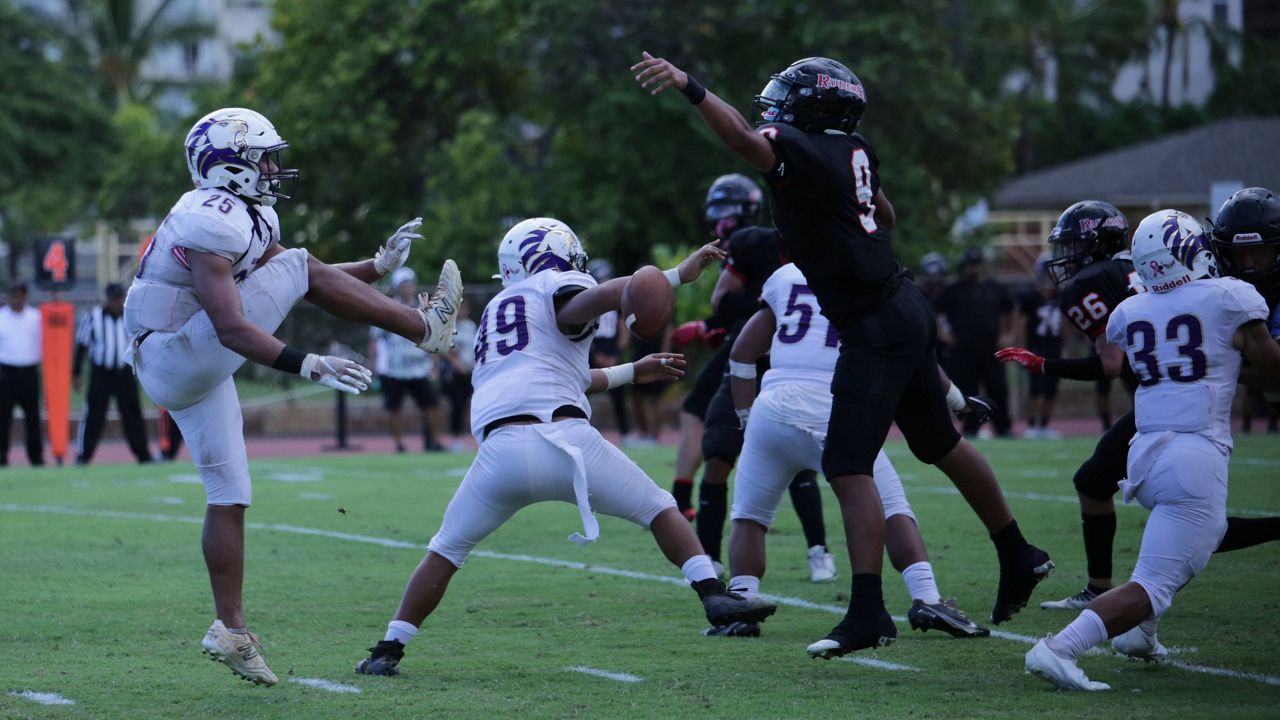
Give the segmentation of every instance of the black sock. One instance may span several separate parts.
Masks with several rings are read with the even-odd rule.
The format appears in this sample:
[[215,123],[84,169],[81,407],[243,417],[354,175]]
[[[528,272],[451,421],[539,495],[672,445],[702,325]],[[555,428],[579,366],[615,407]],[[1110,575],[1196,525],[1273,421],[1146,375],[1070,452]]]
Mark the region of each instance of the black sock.
[[807,547],[812,547],[817,545],[826,546],[825,524],[822,512],[821,490],[817,482],[816,473],[807,469],[796,475],[789,487],[790,498],[802,525]]
[[1280,517],[1253,518],[1227,517],[1227,529],[1222,541],[1216,552],[1229,552],[1280,539]]
[[990,535],[992,540],[996,547],[1001,562],[1015,557],[1029,545],[1019,530],[1017,522],[1013,520],[1005,527]]
[[1110,429],[1112,425],[1112,420],[1109,414],[1100,414],[1099,417],[1102,423],[1104,432]]
[[861,618],[876,618],[884,608],[881,576],[869,573],[862,573],[852,575],[851,586],[851,595],[849,611],[850,616]]
[[699,506],[696,518],[696,533],[704,549],[712,560],[719,561],[722,541],[724,523],[727,511],[727,485],[708,483],[704,481],[699,489]]
[[676,478],[673,483],[672,494],[677,504],[677,509],[682,512],[692,507],[692,496],[693,480],[690,478]]
[[1103,515],[1082,514],[1082,532],[1086,556],[1087,571],[1089,578],[1112,578],[1112,558],[1114,538],[1116,533],[1116,515],[1111,513]]

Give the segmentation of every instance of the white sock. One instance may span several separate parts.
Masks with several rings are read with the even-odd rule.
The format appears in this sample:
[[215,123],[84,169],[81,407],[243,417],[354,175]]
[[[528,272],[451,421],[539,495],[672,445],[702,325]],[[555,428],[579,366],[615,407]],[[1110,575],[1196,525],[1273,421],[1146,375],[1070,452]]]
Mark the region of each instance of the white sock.
[[231,628],[227,627],[226,629],[229,633],[236,634],[247,634],[248,632],[247,628]]
[[682,565],[681,570],[685,577],[692,583],[699,582],[705,580],[714,579],[716,576],[710,557],[704,554],[692,556]]
[[931,564],[927,561],[913,563],[902,571],[902,576],[910,595],[913,600],[920,600],[927,604],[937,604],[942,600],[934,578]]
[[755,597],[759,595],[760,578],[755,576],[743,575],[738,576],[733,576],[730,581],[728,587],[732,590],[746,597]]
[[384,641],[395,641],[399,642],[403,645],[407,645],[417,633],[419,628],[405,621],[394,620],[389,622]]
[[1105,641],[1109,636],[1102,619],[1094,611],[1086,609],[1071,623],[1060,632],[1046,640],[1047,647],[1063,657],[1075,659],[1092,647]]

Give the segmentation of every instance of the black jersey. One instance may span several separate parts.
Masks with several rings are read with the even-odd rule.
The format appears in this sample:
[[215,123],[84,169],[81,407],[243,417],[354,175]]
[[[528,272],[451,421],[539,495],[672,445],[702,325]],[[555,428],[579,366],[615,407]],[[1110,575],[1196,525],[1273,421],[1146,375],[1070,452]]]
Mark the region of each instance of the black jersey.
[[1075,326],[1093,340],[1105,331],[1111,312],[1125,299],[1134,293],[1132,286],[1135,281],[1133,263],[1128,253],[1118,253],[1110,259],[1091,263],[1079,271],[1062,287],[1059,299],[1061,310]]
[[[1134,294],[1137,280],[1132,261],[1128,252],[1121,252],[1106,260],[1091,263],[1078,272],[1060,289],[1059,301],[1062,311],[1073,324],[1093,341],[1105,332],[1111,312],[1125,299]],[[1138,383],[1126,356],[1123,362],[1120,378],[1131,391],[1137,387]]]
[[[779,244],[778,232],[774,228],[752,227],[742,229],[731,234],[727,242],[727,257],[722,267],[739,279],[745,285],[740,294],[750,298],[753,302],[758,300],[762,292],[764,283],[783,263],[783,257]],[[745,317],[733,318],[733,320],[746,320],[755,312],[753,308]]]
[[858,134],[828,133],[806,133],[788,124],[770,123],[757,130],[771,142],[776,158],[776,166],[763,174],[770,191],[772,211],[786,254],[804,273],[824,313],[838,328],[874,309],[899,286],[904,272],[893,258],[888,229],[879,226],[875,219],[874,197],[880,188],[877,159],[867,140]]

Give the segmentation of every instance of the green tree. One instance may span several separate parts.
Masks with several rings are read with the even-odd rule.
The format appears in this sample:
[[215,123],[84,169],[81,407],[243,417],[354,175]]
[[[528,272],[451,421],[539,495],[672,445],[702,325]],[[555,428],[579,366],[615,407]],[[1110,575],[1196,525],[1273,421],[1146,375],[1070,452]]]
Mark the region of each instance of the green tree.
[[82,218],[111,140],[108,120],[93,97],[90,77],[71,60],[62,38],[51,32],[28,11],[15,9],[8,0],[0,0],[0,106],[5,110],[0,115],[0,227],[10,248],[10,274],[16,274],[19,255],[35,234],[63,229],[68,222]]

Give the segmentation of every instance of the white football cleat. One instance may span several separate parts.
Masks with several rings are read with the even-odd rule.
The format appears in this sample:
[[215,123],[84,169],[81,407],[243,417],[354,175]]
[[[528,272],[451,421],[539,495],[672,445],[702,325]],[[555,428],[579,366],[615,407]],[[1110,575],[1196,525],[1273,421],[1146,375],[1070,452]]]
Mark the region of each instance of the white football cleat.
[[231,633],[220,620],[216,620],[209,629],[201,643],[204,653],[214,660],[226,664],[235,674],[244,679],[261,685],[272,686],[277,684],[278,678],[266,665],[260,654],[261,644],[252,633]]
[[1064,658],[1048,647],[1045,639],[1041,639],[1025,656],[1025,668],[1027,672],[1043,679],[1062,689],[1069,690],[1102,691],[1111,689],[1108,684],[1090,680],[1078,666],[1074,659]]
[[834,581],[836,577],[836,567],[834,559],[825,546],[816,545],[808,549],[808,561],[811,573],[811,582],[817,583]]
[[1159,642],[1154,629],[1149,632],[1144,628],[1142,623],[1130,630],[1112,639],[1112,648],[1127,657],[1157,664],[1165,662],[1168,658],[1168,649]]
[[429,297],[426,293],[419,295],[419,306],[418,311],[421,315],[427,332],[419,347],[427,352],[442,354],[448,351],[454,344],[453,338],[456,333],[456,321],[463,295],[463,284],[457,265],[452,259],[447,259],[443,265],[436,289]]
[[1045,601],[1040,604],[1041,609],[1062,610],[1073,610],[1078,611],[1087,608],[1090,602],[1098,597],[1098,593],[1094,592],[1090,587],[1086,586],[1083,590],[1076,594],[1060,600],[1052,601]]

